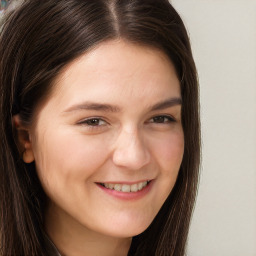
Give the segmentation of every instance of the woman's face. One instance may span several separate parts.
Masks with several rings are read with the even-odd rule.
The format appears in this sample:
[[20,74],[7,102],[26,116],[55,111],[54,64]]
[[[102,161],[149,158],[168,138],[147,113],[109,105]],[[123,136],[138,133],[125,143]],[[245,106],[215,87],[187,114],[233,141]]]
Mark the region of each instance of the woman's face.
[[64,225],[71,222],[73,226],[81,227],[85,230],[116,237],[131,237],[144,231],[150,224],[158,212],[174,186],[183,156],[184,144],[183,131],[181,121],[181,102],[180,85],[173,66],[165,54],[158,50],[132,44],[122,41],[111,41],[103,43],[93,50],[85,54],[67,66],[54,82],[53,90],[48,98],[37,110],[34,125],[29,129],[33,156],[38,174],[43,187],[49,198],[49,204],[46,214],[58,216],[58,221]]

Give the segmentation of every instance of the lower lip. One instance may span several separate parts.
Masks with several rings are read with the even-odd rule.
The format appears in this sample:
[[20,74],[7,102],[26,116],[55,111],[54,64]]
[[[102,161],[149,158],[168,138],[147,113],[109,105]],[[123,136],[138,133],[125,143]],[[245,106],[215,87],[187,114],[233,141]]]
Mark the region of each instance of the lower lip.
[[137,200],[143,197],[147,194],[148,194],[151,189],[153,184],[153,179],[148,185],[141,190],[136,192],[127,192],[117,191],[113,189],[109,189],[99,184],[95,184],[106,193],[116,198],[124,200]]

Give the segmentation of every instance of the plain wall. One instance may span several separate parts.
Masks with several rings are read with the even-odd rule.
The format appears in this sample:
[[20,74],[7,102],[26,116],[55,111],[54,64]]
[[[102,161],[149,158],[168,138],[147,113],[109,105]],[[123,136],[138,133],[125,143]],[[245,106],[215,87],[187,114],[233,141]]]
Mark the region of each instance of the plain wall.
[[189,30],[194,56],[198,69],[201,91],[201,109],[203,144],[200,188],[189,237],[187,256],[256,256],[256,0],[171,0],[172,4],[180,14]]

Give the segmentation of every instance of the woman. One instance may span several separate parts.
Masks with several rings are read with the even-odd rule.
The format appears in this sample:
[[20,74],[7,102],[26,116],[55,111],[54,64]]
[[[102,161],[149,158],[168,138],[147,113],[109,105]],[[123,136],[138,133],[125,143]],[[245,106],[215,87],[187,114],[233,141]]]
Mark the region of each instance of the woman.
[[184,255],[189,225],[194,204],[198,180],[198,170],[200,155],[200,139],[197,76],[187,33],[179,16],[167,0],[100,0],[88,1],[76,0],[46,1],[32,0],[27,1],[6,17],[1,34],[0,50],[1,118],[1,222],[1,255],[147,255]]

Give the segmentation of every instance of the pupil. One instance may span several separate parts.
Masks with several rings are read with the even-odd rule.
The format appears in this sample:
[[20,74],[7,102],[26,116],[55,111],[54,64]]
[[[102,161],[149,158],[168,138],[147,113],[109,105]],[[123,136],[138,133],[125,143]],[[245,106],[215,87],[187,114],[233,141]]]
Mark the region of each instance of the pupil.
[[159,123],[163,123],[164,121],[164,117],[162,116],[158,116],[160,117],[154,117],[154,122]]
[[97,119],[92,119],[91,121],[90,119],[88,123],[91,125],[98,125],[99,124],[99,120]]

